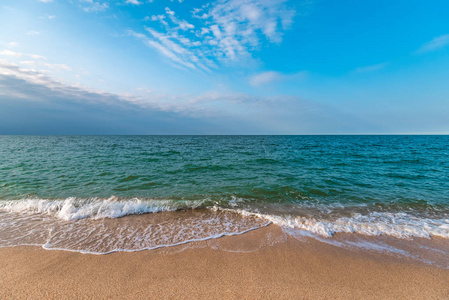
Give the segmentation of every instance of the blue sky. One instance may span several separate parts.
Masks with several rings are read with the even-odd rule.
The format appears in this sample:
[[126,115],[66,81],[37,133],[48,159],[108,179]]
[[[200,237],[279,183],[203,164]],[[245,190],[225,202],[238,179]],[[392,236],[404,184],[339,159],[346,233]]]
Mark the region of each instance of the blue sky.
[[316,0],[300,1],[274,0],[218,0],[214,1],[174,0],[99,0],[1,0],[0,8],[0,134],[342,134],[449,133],[449,2],[441,0],[427,1],[387,1],[381,0],[349,1]]

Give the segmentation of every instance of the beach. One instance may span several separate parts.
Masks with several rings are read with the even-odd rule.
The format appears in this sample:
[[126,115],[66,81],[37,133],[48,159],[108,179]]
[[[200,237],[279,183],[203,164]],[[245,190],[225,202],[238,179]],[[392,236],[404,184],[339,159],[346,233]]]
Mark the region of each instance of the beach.
[[146,299],[150,298],[173,299],[335,299],[447,299],[449,295],[449,271],[402,257],[373,251],[350,250],[322,243],[312,239],[300,240],[287,235],[275,224],[243,234],[164,248],[128,253],[121,252],[103,255],[83,254],[69,251],[47,250],[33,246],[6,247],[0,249],[0,299]]
[[0,197],[0,299],[309,299],[449,299],[449,192],[447,152],[449,137],[421,136],[123,136],[1,136]]
[[449,21],[449,1],[376,1],[214,0],[207,1],[99,0],[4,0],[0,2],[0,198],[0,299],[400,299],[449,299]]

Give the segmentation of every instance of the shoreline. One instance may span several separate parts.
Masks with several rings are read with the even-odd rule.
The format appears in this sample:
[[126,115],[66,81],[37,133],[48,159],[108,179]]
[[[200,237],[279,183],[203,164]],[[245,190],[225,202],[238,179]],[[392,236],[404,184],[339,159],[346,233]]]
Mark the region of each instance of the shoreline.
[[406,298],[435,299],[449,298],[449,270],[436,267],[405,258],[373,251],[355,251],[337,247],[309,239],[302,241],[284,234],[279,226],[271,225],[236,236],[227,236],[212,240],[165,248],[128,253],[118,252],[105,255],[95,255],[55,250],[50,251],[34,246],[20,246],[0,249],[0,299],[52,298],[65,299],[82,298],[129,298],[133,299],[154,298],[176,298],[193,299],[216,298],[220,299],[255,298],[311,298],[316,299],[337,298],[391,299]]

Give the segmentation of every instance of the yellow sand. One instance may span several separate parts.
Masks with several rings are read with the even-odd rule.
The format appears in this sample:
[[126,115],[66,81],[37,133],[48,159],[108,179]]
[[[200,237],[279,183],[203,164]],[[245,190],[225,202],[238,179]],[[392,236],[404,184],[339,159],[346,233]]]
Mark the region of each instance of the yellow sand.
[[35,247],[0,248],[0,299],[147,299],[151,298],[192,299],[378,299],[449,299],[449,271],[383,254],[350,251],[314,241],[301,242],[293,238],[286,238],[277,226],[272,225],[240,236],[226,237],[214,241],[202,242],[176,247],[130,253],[117,253],[101,256],[60,251],[50,251]]

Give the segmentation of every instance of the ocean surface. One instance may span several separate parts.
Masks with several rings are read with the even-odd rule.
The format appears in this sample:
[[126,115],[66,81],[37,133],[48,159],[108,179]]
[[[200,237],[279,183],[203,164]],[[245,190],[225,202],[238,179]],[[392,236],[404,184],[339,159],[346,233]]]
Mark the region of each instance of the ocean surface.
[[[449,136],[0,136],[0,246],[38,245],[48,249],[60,249],[98,254],[159,248],[243,233],[271,224],[278,224],[289,236],[310,237],[339,246],[368,248],[413,257],[425,262],[436,263],[441,267],[449,268],[449,160]],[[406,241],[407,247],[401,247],[401,241]],[[431,241],[443,246],[437,247]]]

